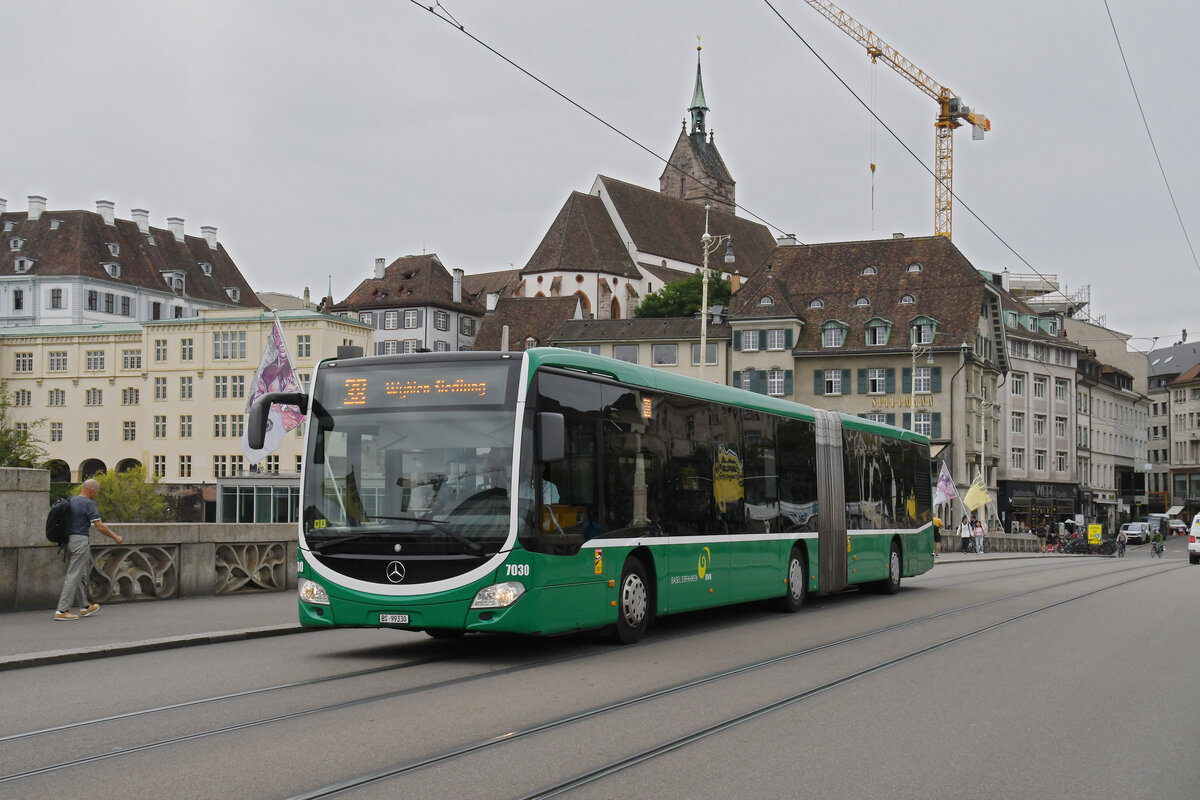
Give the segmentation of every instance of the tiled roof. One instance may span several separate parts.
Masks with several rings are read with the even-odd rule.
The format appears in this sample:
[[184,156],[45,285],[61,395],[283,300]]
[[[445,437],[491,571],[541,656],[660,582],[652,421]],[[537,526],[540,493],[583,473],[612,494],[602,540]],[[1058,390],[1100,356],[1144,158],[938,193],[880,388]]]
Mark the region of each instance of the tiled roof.
[[[774,277],[786,286],[792,301],[806,320],[795,346],[797,352],[821,350],[821,324],[835,319],[850,325],[846,350],[863,341],[866,322],[878,316],[894,324],[893,344],[908,347],[907,328],[912,320],[924,314],[937,322],[935,347],[975,342],[981,310],[987,292],[984,279],[947,237],[902,238],[779,247],[770,258]],[[734,320],[741,315],[742,293],[764,278],[756,275],[747,280],[732,302]],[[900,299],[910,294],[916,302],[902,305]],[[823,302],[823,308],[809,308],[814,299]],[[877,274],[863,275],[865,267],[874,267]],[[867,298],[868,306],[855,305],[860,298]],[[920,271],[908,271],[913,264],[920,264]]]
[[[768,264],[768,268],[760,270],[750,277],[731,300],[731,307],[737,307],[732,313],[739,319],[771,319],[786,318],[805,319],[793,302],[785,283],[776,277],[774,268]],[[772,302],[763,305],[762,300],[769,297]]]
[[525,273],[551,271],[584,271],[601,272],[636,279],[641,277],[599,197],[573,191],[521,272]]
[[497,293],[502,296],[511,293],[519,281],[520,270],[514,269],[484,273],[468,274],[464,276],[463,285],[464,291],[484,304],[487,295]]
[[[6,212],[0,215],[0,224],[13,222],[13,231],[0,234],[0,276],[16,275],[15,262],[17,258],[30,258],[35,264],[26,274],[32,276],[72,276],[124,286],[171,292],[162,272],[181,271],[185,276],[185,297],[231,307],[262,308],[261,304],[250,286],[220,243],[213,249],[203,237],[185,236],[183,242],[178,242],[170,231],[152,227],[148,229],[156,243],[152,244],[133,221],[116,219],[110,227],[98,213],[80,210],[43,211],[37,220],[30,221],[26,212]],[[111,261],[121,265],[120,277],[112,278],[102,265]],[[19,251],[13,251],[9,243],[14,236],[24,240]],[[225,287],[237,288],[239,300],[230,299]],[[211,264],[211,275],[204,275],[201,263]],[[113,256],[109,243],[117,245],[118,253]]]
[[[697,265],[703,262],[701,239],[704,232],[705,210],[703,206],[604,176],[598,176],[598,182],[603,192],[608,196],[639,251],[664,258]],[[724,250],[720,249],[710,257],[710,268],[731,271],[735,268],[744,275],[751,274],[775,249],[775,241],[767,226],[720,211],[715,207],[710,210],[709,230],[712,235],[732,234],[736,263],[728,266],[722,261]]]
[[503,297],[499,299],[496,309],[485,316],[480,324],[473,349],[477,351],[495,351],[500,349],[503,327],[508,325],[508,350],[523,350],[526,338],[533,337],[539,346],[547,344],[550,336],[563,322],[570,319],[578,313],[579,299],[573,295],[564,297],[545,297],[539,298]]
[[371,278],[364,280],[342,301],[327,309],[331,314],[340,311],[432,306],[480,315],[484,309],[482,304],[464,289],[460,303],[453,302],[453,278],[435,254],[401,256],[386,267],[382,279]]
[[[620,320],[573,320],[563,323],[550,337],[550,344],[554,345],[614,341],[673,341],[698,339],[700,335],[700,319],[696,317],[670,317],[666,318],[639,318]],[[706,333],[707,338],[717,340],[731,338],[731,329],[728,323],[713,324],[710,320]]]

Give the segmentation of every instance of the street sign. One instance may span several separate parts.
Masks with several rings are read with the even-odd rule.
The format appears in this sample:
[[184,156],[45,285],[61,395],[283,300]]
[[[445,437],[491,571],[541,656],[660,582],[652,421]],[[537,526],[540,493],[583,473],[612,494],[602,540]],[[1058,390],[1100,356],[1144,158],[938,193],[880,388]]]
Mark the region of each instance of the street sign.
[[1094,523],[1088,525],[1088,539],[1089,543],[1100,543],[1102,532],[1102,525]]

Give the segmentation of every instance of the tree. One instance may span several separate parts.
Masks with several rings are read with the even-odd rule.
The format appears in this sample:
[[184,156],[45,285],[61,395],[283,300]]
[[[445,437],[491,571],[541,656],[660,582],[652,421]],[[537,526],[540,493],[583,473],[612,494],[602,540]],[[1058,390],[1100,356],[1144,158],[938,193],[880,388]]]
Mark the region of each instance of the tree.
[[148,481],[145,466],[138,466],[122,472],[106,472],[95,475],[95,479],[100,485],[100,491],[96,501],[100,511],[101,518],[107,521],[136,522],[154,522],[164,520],[167,515],[167,501],[158,490],[159,477],[155,477]]
[[18,423],[13,418],[12,410],[13,404],[5,383],[0,382],[0,466],[9,467],[42,468],[47,460],[48,454],[34,430],[45,422],[44,418],[31,421]]
[[[697,273],[664,285],[659,291],[649,293],[636,310],[635,316],[639,318],[688,317],[697,315],[701,307],[703,290],[701,273]],[[710,270],[708,293],[708,301],[710,308],[714,305],[728,305],[731,294],[730,282],[714,270]]]

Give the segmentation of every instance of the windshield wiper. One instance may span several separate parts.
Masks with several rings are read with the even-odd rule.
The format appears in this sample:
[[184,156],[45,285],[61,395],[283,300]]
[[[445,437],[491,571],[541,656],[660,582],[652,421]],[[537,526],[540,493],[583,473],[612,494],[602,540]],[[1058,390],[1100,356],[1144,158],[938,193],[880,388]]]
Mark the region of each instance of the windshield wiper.
[[362,533],[350,535],[322,541],[308,543],[311,550],[317,552],[321,552],[328,548],[348,542],[361,539],[366,538],[366,534]]
[[375,520],[379,519],[388,520],[409,521],[429,525],[446,534],[478,555],[483,553],[482,546],[460,534],[444,522],[436,519],[407,515],[390,516],[386,515],[367,516],[367,519]]

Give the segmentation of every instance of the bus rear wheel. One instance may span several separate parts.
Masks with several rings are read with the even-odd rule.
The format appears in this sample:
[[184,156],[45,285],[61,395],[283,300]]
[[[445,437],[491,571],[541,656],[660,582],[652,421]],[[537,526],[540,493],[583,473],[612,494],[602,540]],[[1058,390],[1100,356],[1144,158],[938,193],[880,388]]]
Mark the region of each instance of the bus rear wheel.
[[618,612],[615,632],[617,641],[622,644],[634,644],[643,638],[650,621],[650,592],[645,568],[641,561],[635,557],[627,560],[624,565],[619,585]]
[[789,557],[787,575],[787,592],[780,600],[778,606],[781,611],[791,613],[799,611],[803,605],[807,595],[807,572],[803,556],[799,547],[793,547]]
[[890,549],[890,553],[888,563],[888,578],[878,584],[879,591],[884,594],[893,595],[897,594],[900,587],[902,572],[900,548],[897,544],[893,542]]

